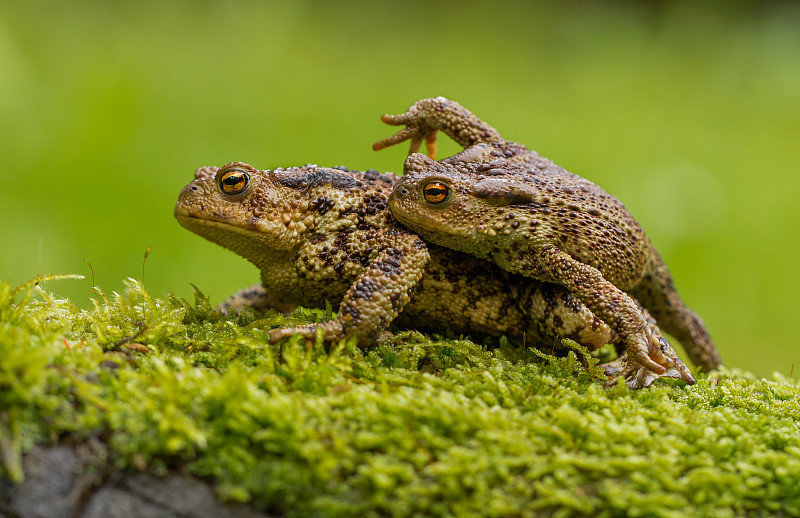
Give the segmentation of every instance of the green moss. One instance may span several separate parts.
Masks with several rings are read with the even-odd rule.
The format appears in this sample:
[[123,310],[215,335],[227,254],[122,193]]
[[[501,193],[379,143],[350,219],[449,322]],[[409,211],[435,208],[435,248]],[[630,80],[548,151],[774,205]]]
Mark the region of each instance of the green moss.
[[744,373],[725,372],[699,378],[695,387],[664,379],[651,388],[629,393],[624,384],[604,390],[593,357],[585,370],[575,354],[556,359],[532,349],[523,352],[505,344],[491,352],[469,341],[431,339],[415,332],[397,333],[388,344],[362,351],[345,342],[327,352],[321,346],[294,339],[280,347],[267,345],[266,330],[283,322],[327,319],[331,310],[298,310],[292,315],[220,317],[200,293],[194,304],[174,298],[152,299],[137,281],[129,281],[124,294],[98,295],[94,309],[83,310],[47,294],[34,282],[16,289],[0,282],[0,474],[21,480],[21,454],[36,443],[97,435],[109,443],[121,468],[165,470],[179,462],[195,474],[214,478],[220,496],[291,516],[409,516],[413,515],[556,516],[733,516],[800,513],[800,449],[798,387],[792,379],[761,380]]

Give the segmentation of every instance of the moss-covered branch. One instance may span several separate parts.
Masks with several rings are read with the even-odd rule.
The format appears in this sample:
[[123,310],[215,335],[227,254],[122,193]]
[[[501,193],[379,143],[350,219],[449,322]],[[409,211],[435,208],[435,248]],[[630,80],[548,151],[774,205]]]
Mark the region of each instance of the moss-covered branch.
[[[249,501],[256,507],[293,516],[445,515],[518,516],[647,516],[800,514],[800,406],[796,382],[758,380],[743,374],[726,373],[700,378],[695,386],[662,379],[652,388],[630,394],[623,385],[606,390],[592,368],[587,371],[575,357],[555,358],[506,346],[490,351],[464,339],[432,339],[414,332],[397,333],[388,343],[362,352],[346,343],[330,351],[294,339],[281,347],[267,345],[267,329],[287,321],[283,315],[220,317],[200,294],[194,304],[173,298],[153,299],[133,280],[123,294],[102,295],[92,310],[82,310],[30,284],[18,290],[0,282],[0,475],[17,482],[24,476],[20,456],[37,444],[100,438],[109,447],[118,468],[164,473],[177,466],[213,481],[222,500]],[[330,318],[330,310],[298,310],[287,319],[297,322]]]

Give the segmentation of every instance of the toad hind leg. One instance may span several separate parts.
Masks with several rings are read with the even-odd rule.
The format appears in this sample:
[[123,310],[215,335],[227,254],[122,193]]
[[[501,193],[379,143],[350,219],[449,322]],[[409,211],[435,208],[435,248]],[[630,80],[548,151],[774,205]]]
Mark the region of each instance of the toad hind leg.
[[224,315],[241,313],[246,307],[258,313],[263,313],[269,309],[273,309],[279,312],[287,314],[295,308],[296,304],[286,301],[271,293],[268,294],[261,283],[257,283],[233,294],[218,305],[216,309]]
[[538,264],[547,280],[563,285],[582,301],[592,312],[611,326],[623,342],[627,356],[627,364],[622,372],[632,389],[643,387],[644,378],[632,379],[643,368],[657,375],[663,375],[667,369],[675,367],[676,356],[666,355],[661,351],[664,345],[647,323],[641,310],[633,299],[604,278],[597,269],[573,259],[570,255],[553,246],[544,246],[541,251]]
[[714,344],[704,323],[686,304],[677,292],[671,275],[661,256],[651,245],[650,260],[645,274],[641,281],[629,291],[641,304],[647,307],[658,323],[659,327],[676,338],[683,346],[690,360],[705,372],[719,367],[723,363],[720,354]]

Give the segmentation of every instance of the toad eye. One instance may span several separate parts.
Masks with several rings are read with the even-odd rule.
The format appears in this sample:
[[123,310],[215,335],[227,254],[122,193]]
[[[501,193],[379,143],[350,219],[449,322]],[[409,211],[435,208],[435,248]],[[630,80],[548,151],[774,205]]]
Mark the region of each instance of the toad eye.
[[248,189],[250,185],[250,177],[248,173],[238,169],[232,169],[222,174],[218,181],[219,189],[225,194],[231,196],[236,196],[244,194]]
[[426,201],[431,204],[439,204],[443,202],[448,198],[450,191],[448,187],[441,181],[431,181],[423,187],[423,194]]

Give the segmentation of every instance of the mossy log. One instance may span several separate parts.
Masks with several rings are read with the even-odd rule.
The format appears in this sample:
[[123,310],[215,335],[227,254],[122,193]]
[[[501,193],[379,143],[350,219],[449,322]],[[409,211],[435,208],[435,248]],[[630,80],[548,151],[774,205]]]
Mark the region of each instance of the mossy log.
[[0,501],[0,516],[57,516],[77,507],[87,516],[97,508],[110,514],[115,501],[154,516],[203,516],[194,505],[235,516],[541,516],[800,516],[800,389],[793,379],[762,380],[741,372],[698,373],[696,386],[663,379],[648,389],[630,392],[623,384],[606,389],[597,359],[578,349],[564,357],[550,356],[548,344],[525,348],[503,343],[491,349],[459,337],[428,337],[412,331],[399,332],[380,345],[364,350],[344,342],[330,350],[302,339],[268,346],[267,332],[273,326],[328,319],[331,310],[299,310],[287,317],[277,314],[220,317],[200,294],[194,304],[171,297],[155,300],[134,280],[123,293],[107,296],[98,291],[95,307],[87,311],[47,294],[33,282],[17,288],[0,282]]

